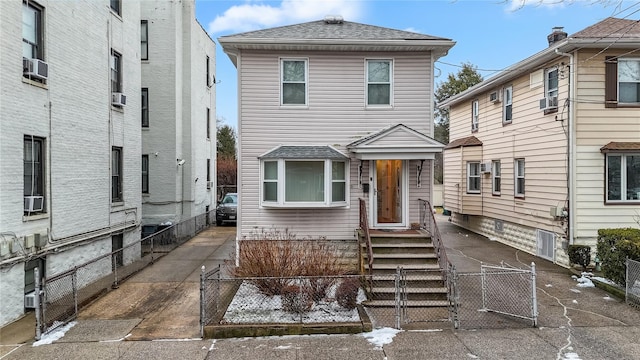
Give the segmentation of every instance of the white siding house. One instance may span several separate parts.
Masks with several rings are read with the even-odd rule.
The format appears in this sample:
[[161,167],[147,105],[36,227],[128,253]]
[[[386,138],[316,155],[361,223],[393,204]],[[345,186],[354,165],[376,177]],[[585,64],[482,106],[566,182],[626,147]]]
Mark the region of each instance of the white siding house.
[[[568,267],[567,247],[571,244],[591,245],[594,255],[598,229],[637,226],[636,218],[640,207],[640,93],[637,88],[640,77],[640,59],[635,53],[640,46],[640,28],[635,20],[608,18],[570,36],[560,29],[556,29],[548,36],[549,47],[475,86],[444,101],[440,106],[450,110],[450,142],[444,150],[444,207],[452,212],[452,221],[466,228]],[[479,105],[474,113],[474,103]]]
[[239,131],[238,189],[239,193],[238,238],[243,238],[256,229],[271,228],[287,229],[301,236],[319,236],[334,240],[353,240],[359,223],[359,198],[366,199],[371,228],[406,229],[418,220],[418,198],[429,200],[432,195],[432,170],[434,155],[444,147],[432,138],[433,63],[455,44],[449,39],[349,22],[337,17],[324,20],[221,37],[219,42],[238,69]]

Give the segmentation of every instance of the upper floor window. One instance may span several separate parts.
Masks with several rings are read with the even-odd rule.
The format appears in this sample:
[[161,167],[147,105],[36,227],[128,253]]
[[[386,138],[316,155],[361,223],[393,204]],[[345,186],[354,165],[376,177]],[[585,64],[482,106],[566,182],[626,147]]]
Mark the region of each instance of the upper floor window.
[[111,90],[113,92],[118,93],[122,92],[122,62],[121,55],[112,49],[111,53],[110,62],[111,74],[110,72]]
[[392,99],[392,64],[391,60],[367,60],[366,67],[367,67],[366,74],[367,85],[366,90],[367,105],[369,106],[392,105],[391,101]]
[[43,37],[43,16],[42,18],[43,9],[30,1],[23,3],[22,14],[23,58],[44,60]]
[[471,131],[473,132],[477,132],[479,127],[479,102],[478,100],[474,100],[473,102],[472,100],[472,107],[471,114],[472,112],[471,127]]
[[146,20],[141,20],[141,60],[148,60],[148,21]]
[[113,146],[112,149],[112,156],[111,179],[111,198],[112,202],[119,202],[123,201],[123,185],[122,170],[123,170],[122,163],[122,148]]
[[110,6],[113,12],[114,12],[119,15],[121,15],[121,1],[123,0],[110,0]]
[[281,105],[307,105],[307,60],[299,59],[281,59],[281,81]]
[[525,159],[515,159],[514,164],[514,172],[515,186],[514,197],[525,197]]
[[44,166],[45,154],[44,150],[45,142],[44,138],[35,137],[30,135],[24,137],[24,212],[28,215],[34,213],[45,212],[45,181]]
[[492,194],[495,195],[500,195],[501,189],[501,163],[498,159],[497,161],[492,161],[492,169],[491,173],[492,179]]
[[558,94],[558,68],[551,68],[549,69],[545,69],[545,97],[549,99],[552,98],[557,98]]
[[206,110],[206,135],[207,139],[210,139],[210,130],[211,126],[210,117],[210,110],[208,107]]
[[207,54],[206,59],[206,84],[209,88],[210,87],[213,85],[214,80],[210,72],[210,58]]
[[610,153],[606,154],[606,177],[607,181],[606,186],[606,198],[607,202],[640,202],[640,151],[633,153]]
[[503,123],[511,123],[513,116],[513,104],[512,106],[513,98],[513,86],[508,86],[503,89]]
[[640,106],[640,58],[628,58],[606,57],[605,66],[605,107],[632,106]]
[[149,193],[149,155],[145,154],[146,155],[142,155],[142,193],[146,193],[145,194]]
[[480,185],[481,181],[480,176],[480,162],[469,162],[467,168],[467,193],[480,193],[481,189]]
[[149,127],[149,107],[148,88],[142,88],[141,91],[141,125],[144,129]]

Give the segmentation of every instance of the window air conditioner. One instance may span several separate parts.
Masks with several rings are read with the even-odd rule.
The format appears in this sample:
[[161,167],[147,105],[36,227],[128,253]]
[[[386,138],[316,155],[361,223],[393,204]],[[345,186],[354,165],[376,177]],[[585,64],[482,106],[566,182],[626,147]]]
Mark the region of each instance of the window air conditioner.
[[480,164],[480,169],[481,173],[490,173],[491,171],[491,162],[485,162]]
[[24,212],[38,212],[43,210],[43,206],[44,198],[43,196],[25,196],[24,199]]
[[39,79],[46,80],[48,77],[48,64],[40,59],[33,59],[23,58],[23,74],[29,77]]
[[27,308],[35,308],[35,295],[35,291],[33,291],[24,295],[24,307]]
[[546,97],[542,99],[540,99],[540,109],[543,110],[557,109],[558,105],[558,100],[557,96],[553,96],[555,97]]
[[494,91],[489,94],[489,100],[493,103],[499,103],[500,101],[500,92],[498,91]]
[[114,93],[116,92],[112,93],[112,105],[121,107],[126,105],[126,96],[122,93]]

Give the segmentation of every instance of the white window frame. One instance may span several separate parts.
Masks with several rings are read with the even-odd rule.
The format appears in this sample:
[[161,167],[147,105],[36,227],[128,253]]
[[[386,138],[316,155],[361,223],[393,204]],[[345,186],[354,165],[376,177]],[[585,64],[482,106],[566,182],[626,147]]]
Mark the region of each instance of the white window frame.
[[[525,177],[526,171],[525,167],[526,163],[524,158],[519,158],[514,160],[514,197],[523,198],[525,197],[525,192],[526,188]],[[522,173],[519,172],[520,168],[519,163],[522,162]],[[522,178],[522,187],[521,189],[518,180]]]
[[[46,161],[46,139],[30,135],[25,135],[23,144],[24,152],[23,156],[24,168],[24,177],[23,192],[25,197],[30,196],[41,196],[43,204],[41,211],[33,212],[27,215],[46,213],[46,190],[47,186]],[[30,142],[30,146],[26,145]]]
[[[640,58],[618,58],[617,66],[618,70],[618,75],[617,79],[618,85],[617,84],[618,92],[618,103],[620,104],[635,105],[640,104],[640,101],[630,102],[621,101],[622,95],[621,83],[639,83],[636,86],[640,87],[640,76],[638,81],[631,80],[633,81],[621,81],[621,63],[632,62],[638,63],[638,67],[640,68]],[[640,94],[635,95],[640,99]]]
[[[513,86],[508,86],[503,89],[503,124],[508,124],[512,122],[513,118]],[[510,111],[510,116],[508,119],[507,117],[508,108]]]
[[111,203],[120,203],[124,201],[123,180],[123,147],[112,146],[111,171]]
[[[559,71],[557,67],[551,67],[553,68],[548,68],[544,70],[544,77],[545,99],[549,99],[553,97],[558,97],[559,85]],[[555,87],[551,87],[550,81],[551,77],[555,71],[556,83]]]
[[500,195],[501,193],[501,164],[500,160],[493,160],[492,163],[491,175],[492,179],[492,194],[495,195]]
[[[44,28],[44,22],[43,15],[44,9],[36,3],[30,1],[28,2],[23,2],[23,17],[29,15],[24,12],[32,12],[35,16],[33,19],[34,23],[33,34],[34,40],[25,39],[23,36],[23,58],[34,58],[44,60],[44,38],[43,34]],[[25,45],[31,47],[31,54],[24,54]],[[24,34],[25,29],[22,29]]]
[[[481,194],[481,181],[480,162],[471,161],[467,163],[467,194]],[[477,189],[471,187],[472,182],[470,181],[473,179],[477,179],[477,185],[478,183]],[[472,171],[473,168],[476,171]]]
[[148,24],[148,20],[141,20],[141,25],[140,29],[141,33],[141,60],[144,61],[149,60],[149,53]]
[[477,99],[472,101],[472,112],[471,131],[476,133],[479,129],[479,99],[478,101]]
[[[612,153],[607,153],[605,159],[605,203],[609,204],[640,203],[640,189],[636,189],[635,194],[633,192],[629,193],[627,184],[628,176],[627,172],[628,168],[627,162],[629,157],[640,157],[640,152],[627,152],[621,153],[616,152]],[[619,176],[620,194],[620,199],[609,199],[610,176],[609,172],[610,168],[609,165],[611,157],[620,157],[620,172]]]
[[[267,207],[298,208],[316,208],[339,207],[348,207],[350,195],[349,192],[350,162],[346,159],[342,160],[330,159],[264,159],[260,161],[260,207]],[[324,162],[324,199],[321,201],[286,201],[285,197],[286,187],[286,162]],[[268,201],[264,199],[264,183],[277,183],[277,193],[275,201]],[[344,186],[345,196],[344,201],[333,201],[333,184],[337,182],[344,182]],[[277,163],[277,179],[265,179],[264,164],[268,162],[273,162]],[[343,163],[345,167],[344,171],[345,179],[333,179],[332,172],[333,168],[332,166],[333,162],[339,162]]]
[[[364,76],[365,84],[365,99],[364,99],[366,108],[371,109],[388,109],[393,107],[394,103],[394,90],[393,92],[394,84],[394,63],[393,59],[385,58],[366,58],[365,61],[365,72]],[[369,66],[370,62],[389,62],[389,82],[369,82]],[[369,104],[369,85],[375,85],[378,84],[389,84],[389,104]]]
[[[280,105],[283,107],[294,107],[298,108],[303,107],[308,107],[309,100],[308,97],[309,90],[308,71],[308,58],[280,58]],[[302,83],[305,87],[305,97],[304,104],[284,103],[284,87],[285,83],[298,84]],[[284,81],[284,64],[287,62],[304,62],[304,81]]]
[[111,93],[122,93],[123,85],[123,80],[122,73],[123,69],[122,62],[122,55],[118,52],[113,49],[112,48],[110,56],[110,71]]

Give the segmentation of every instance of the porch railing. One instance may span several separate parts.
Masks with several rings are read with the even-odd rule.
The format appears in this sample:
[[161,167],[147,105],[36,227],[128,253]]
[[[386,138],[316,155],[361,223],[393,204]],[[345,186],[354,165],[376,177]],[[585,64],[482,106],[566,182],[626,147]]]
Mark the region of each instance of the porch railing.
[[373,253],[370,235],[369,232],[367,211],[366,207],[366,203],[364,199],[359,198],[359,204],[360,210],[359,214],[360,228],[362,232],[362,240],[365,242],[367,251],[368,272],[370,276],[372,272],[373,260]]
[[420,228],[426,230],[430,233],[432,241],[437,257],[439,265],[442,270],[447,270],[451,269],[452,265],[448,259],[446,253],[433,212],[430,202],[428,200],[418,199],[420,212],[419,211],[420,219]]

